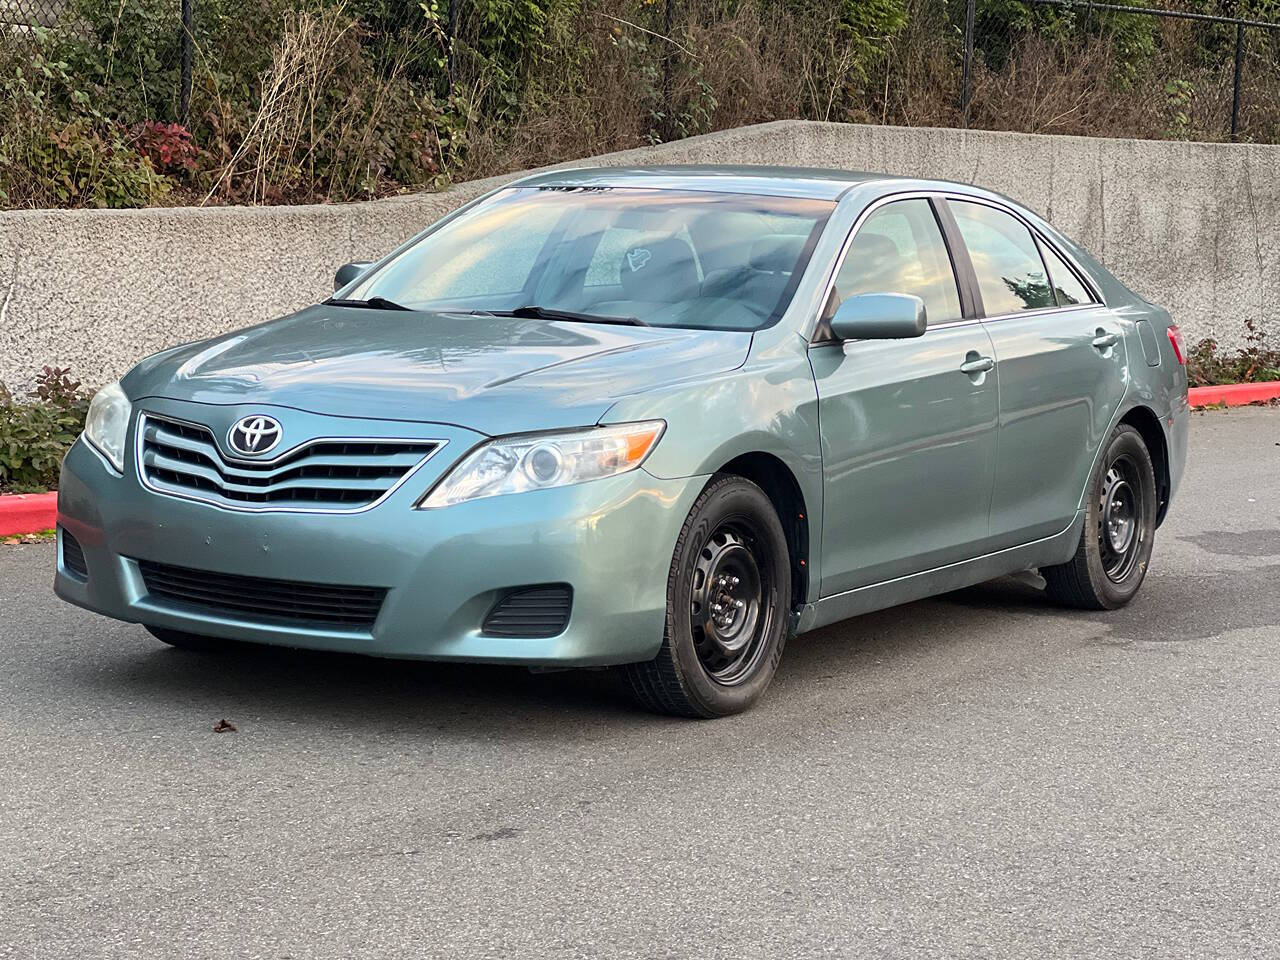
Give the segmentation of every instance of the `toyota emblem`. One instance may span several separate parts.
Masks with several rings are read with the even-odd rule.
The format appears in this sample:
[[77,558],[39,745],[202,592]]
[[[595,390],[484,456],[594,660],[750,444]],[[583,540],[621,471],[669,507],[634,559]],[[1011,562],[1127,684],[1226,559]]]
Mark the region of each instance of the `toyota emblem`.
[[271,417],[263,415],[251,415],[241,419],[233,425],[228,435],[228,443],[233,451],[246,456],[257,456],[265,453],[276,447],[282,436],[282,429],[280,423]]

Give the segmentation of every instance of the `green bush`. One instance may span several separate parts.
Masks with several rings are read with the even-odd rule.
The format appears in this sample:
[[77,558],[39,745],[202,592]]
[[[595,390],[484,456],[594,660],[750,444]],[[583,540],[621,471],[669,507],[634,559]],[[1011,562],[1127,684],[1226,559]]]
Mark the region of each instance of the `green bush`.
[[169,191],[169,181],[155,172],[147,159],[139,155],[119,131],[100,132],[84,121],[72,120],[60,129],[46,125],[33,126],[25,144],[26,170],[30,178],[33,199],[44,193],[58,202],[46,205],[118,208],[147,206],[159,202]]
[[1257,344],[1252,344],[1244,349],[1233,353],[1222,353],[1214,339],[1204,339],[1191,348],[1187,356],[1188,378],[1191,386],[1204,386],[1280,380],[1280,351],[1268,349]]
[[40,30],[26,49],[4,48],[0,57],[0,200],[15,206],[60,207],[137,207],[159,203],[171,189],[171,181],[155,172],[149,161],[137,150],[128,131],[104,114],[66,59],[61,59],[55,35]]
[[104,114],[116,118],[156,119],[173,116],[177,107],[180,31],[179,4],[169,0],[71,0],[63,21],[76,26],[57,36],[56,48],[61,60],[65,61],[80,87],[93,96],[94,106]]
[[0,383],[0,492],[17,493],[35,493],[56,487],[62,457],[83,429],[91,394],[70,377],[68,369],[46,366],[36,378],[36,387],[23,399],[16,398]]
[[[976,6],[976,36],[980,38],[979,52],[992,67],[1004,67],[1012,54],[1017,38],[1032,33],[1069,48],[1089,38],[1106,37],[1116,53],[1117,82],[1130,81],[1138,65],[1153,56],[1162,21],[1155,17],[1095,10],[1082,3],[1078,9],[1049,6],[1035,6],[1016,0],[979,0]],[[957,3],[953,8],[957,17],[963,17],[964,3]]]

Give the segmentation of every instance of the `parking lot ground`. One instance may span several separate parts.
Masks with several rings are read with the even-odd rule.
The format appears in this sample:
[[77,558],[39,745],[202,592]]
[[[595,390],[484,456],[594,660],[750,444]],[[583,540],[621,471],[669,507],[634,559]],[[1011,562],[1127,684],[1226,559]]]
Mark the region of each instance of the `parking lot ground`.
[[[923,957],[1264,957],[1280,951],[1280,411],[1241,409],[1194,416],[1191,464],[1138,599],[1115,614],[1061,612],[1028,587],[1006,580],[854,620],[795,640],[766,699],[750,714],[711,723],[655,718],[629,707],[612,675],[401,663],[273,650],[225,658],[164,649],[142,631],[61,604],[50,592],[52,545],[0,547],[0,958],[624,957],[638,958]],[[225,717],[238,732],[212,732]]]

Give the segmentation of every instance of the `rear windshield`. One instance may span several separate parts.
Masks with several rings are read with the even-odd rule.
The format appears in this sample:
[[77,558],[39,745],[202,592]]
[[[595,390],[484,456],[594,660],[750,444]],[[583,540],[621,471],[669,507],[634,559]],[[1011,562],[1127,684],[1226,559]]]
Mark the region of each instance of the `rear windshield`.
[[834,203],[809,199],[672,190],[599,187],[529,187],[508,189],[460,214],[399,254],[392,262],[339,294],[343,299],[385,298],[415,309],[442,311],[504,311],[532,305],[553,310],[612,317],[633,317],[651,325],[716,329],[756,330],[774,323],[785,310]]

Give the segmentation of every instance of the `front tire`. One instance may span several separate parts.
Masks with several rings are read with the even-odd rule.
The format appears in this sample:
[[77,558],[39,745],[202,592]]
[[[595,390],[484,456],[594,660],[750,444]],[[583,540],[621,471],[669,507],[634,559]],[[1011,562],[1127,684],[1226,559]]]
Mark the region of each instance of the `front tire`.
[[668,577],[666,622],[662,647],[655,660],[621,668],[641,706],[656,712],[702,718],[725,716],[748,709],[763,693],[775,674],[789,627],[791,568],[785,534],[771,502],[759,487],[740,476],[715,476],[694,504],[678,538]]
[[1139,432],[1130,425],[1120,424],[1113,433],[1092,474],[1084,527],[1075,556],[1068,563],[1042,569],[1049,597],[1064,605],[1083,609],[1104,610],[1115,609],[1128,603],[1140,588],[1150,563],[1156,525],[1157,499],[1153,461]]

